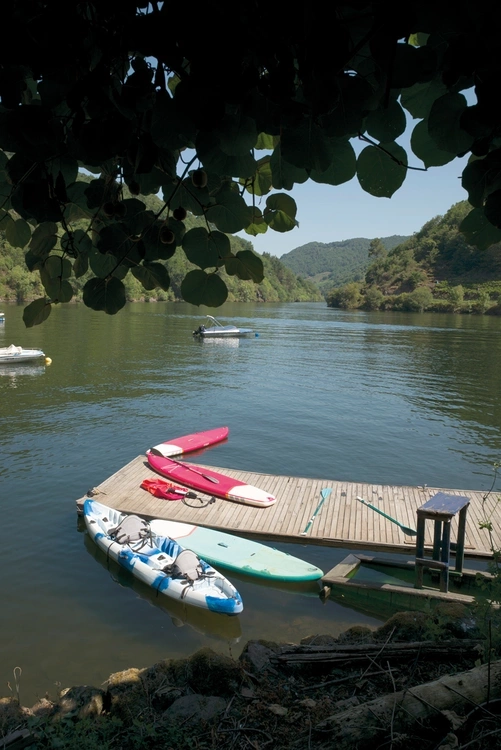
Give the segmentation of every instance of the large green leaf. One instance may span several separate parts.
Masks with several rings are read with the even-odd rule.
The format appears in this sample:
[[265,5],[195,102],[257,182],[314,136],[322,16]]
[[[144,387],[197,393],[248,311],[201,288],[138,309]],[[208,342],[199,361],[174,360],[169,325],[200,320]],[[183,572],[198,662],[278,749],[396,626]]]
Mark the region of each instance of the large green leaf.
[[107,279],[100,279],[94,278],[89,280],[83,288],[83,302],[90,308],[97,311],[103,311],[108,314],[115,314],[124,307],[126,300],[125,288],[122,281],[114,277]]
[[113,255],[109,254],[101,254],[100,252],[93,250],[89,255],[89,260],[90,268],[97,277],[104,279],[113,274],[118,266],[117,258]]
[[501,230],[501,190],[497,190],[489,194],[486,199],[484,207],[484,215],[491,224]]
[[72,265],[70,261],[60,255],[52,255],[45,260],[44,265],[44,269],[51,279],[61,278],[62,279],[66,279],[70,277],[72,273]]
[[239,114],[226,114],[219,126],[213,131],[219,139],[219,144],[222,151],[231,156],[238,156],[247,155],[256,144],[258,134],[257,133],[255,120],[249,116],[238,113]]
[[226,301],[228,294],[227,287],[219,276],[215,274],[208,274],[202,270],[195,270],[189,272],[185,277],[181,285],[181,293],[185,301],[198,306],[203,305],[211,307],[218,307]]
[[218,192],[216,199],[216,204],[208,209],[206,213],[207,218],[210,222],[214,223],[221,232],[228,233],[235,233],[243,229],[247,226],[249,220],[247,206],[243,198],[237,193],[230,190]]
[[219,260],[219,256],[216,244],[210,241],[210,236],[208,231],[203,227],[197,227],[188,231],[183,238],[182,246],[188,260],[202,269],[217,267]]
[[405,150],[397,144],[385,144],[380,148],[373,146],[366,147],[360,154],[357,161],[357,176],[362,189],[377,197],[390,197],[400,188],[406,177],[407,156]]
[[268,150],[272,151],[276,146],[279,142],[280,138],[277,136],[269,135],[264,133],[260,133],[255,144],[254,148],[257,150]]
[[464,189],[468,191],[468,199],[472,206],[479,207],[483,206],[485,197],[497,190],[501,189],[501,153],[496,150],[490,153],[483,159],[477,159],[469,162],[463,171],[462,176],[462,185]]
[[281,145],[278,143],[271,156],[270,161],[270,165],[272,173],[272,187],[278,190],[292,190],[295,184],[302,184],[308,180],[308,172],[303,168],[299,168],[291,164],[284,159],[282,153]]
[[31,240],[31,232],[30,225],[23,219],[19,219],[17,220],[8,222],[5,226],[5,236],[10,245],[14,247],[24,248]]
[[474,138],[461,128],[461,117],[467,106],[466,98],[462,94],[456,93],[447,93],[434,102],[429,115],[428,124],[429,134],[440,149],[457,155],[463,154],[471,148]]
[[31,237],[29,248],[33,254],[41,257],[47,255],[56,244],[58,227],[56,223],[52,222],[43,222],[36,227]]
[[68,202],[65,207],[64,212],[64,217],[67,222],[71,222],[86,218],[91,218],[93,214],[93,210],[88,207],[86,191],[88,184],[84,182],[75,182],[68,186],[66,191]]
[[89,266],[89,258],[88,254],[80,254],[75,260],[73,264],[73,272],[76,278],[80,278],[86,274],[88,270]]
[[456,158],[454,154],[440,149],[431,137],[429,133],[427,120],[423,120],[417,123],[413,130],[411,137],[411,147],[414,154],[421,159],[426,167],[433,167],[445,165]]
[[235,257],[228,258],[225,262],[225,269],[228,275],[234,275],[243,280],[251,280],[256,283],[261,283],[264,278],[264,268],[262,259],[250,250],[238,251]]
[[256,172],[256,161],[250,152],[243,154],[230,155],[223,151],[221,147],[220,142],[216,134],[211,131],[200,131],[196,140],[196,149],[198,157],[202,163],[206,171],[238,178],[250,178]]
[[74,257],[74,256],[78,257],[84,255],[86,256],[91,250],[92,242],[88,234],[84,230],[78,229],[73,232],[68,234],[66,231],[61,239],[61,248],[71,256]]
[[248,206],[249,214],[249,221],[250,223],[246,226],[244,231],[248,234],[252,236],[256,236],[259,234],[264,234],[268,230],[268,226],[263,217],[261,209],[255,206]]
[[129,235],[121,224],[116,223],[102,228],[99,233],[99,238],[97,245],[99,252],[104,254],[108,253],[113,255],[117,258],[125,258],[134,244]]
[[501,241],[501,230],[491,224],[486,217],[482,208],[473,208],[467,215],[460,224],[459,229],[464,235],[468,243],[475,246],[481,250],[485,250],[492,245]]
[[181,207],[197,216],[202,215],[206,207],[210,205],[212,201],[208,188],[198,188],[194,186],[190,176],[181,182],[176,180],[165,182],[162,186],[162,197],[164,201],[169,207],[171,211]]
[[170,288],[170,278],[166,267],[160,263],[151,263],[145,262],[144,265],[140,265],[133,268],[132,273],[141,283],[146,290],[151,290],[158,287],[166,291]]
[[395,99],[391,99],[386,106],[382,106],[367,115],[365,123],[367,133],[378,141],[385,143],[394,141],[406,130],[406,119],[405,114],[400,104]]
[[311,118],[307,118],[299,126],[284,128],[281,138],[281,152],[284,159],[295,167],[323,172],[329,168],[331,156],[330,144],[323,129]]
[[51,302],[56,303],[66,303],[72,300],[73,294],[73,290],[71,284],[66,280],[59,278],[48,278],[46,281],[44,277],[44,288]]
[[241,180],[241,184],[246,184],[246,190],[250,193],[259,196],[263,196],[270,192],[272,185],[272,173],[270,161],[270,156],[267,155],[258,161],[256,173],[251,181]]
[[51,303],[45,298],[40,298],[30,303],[23,311],[23,322],[27,328],[42,324],[49,316],[51,312]]
[[293,230],[298,224],[295,218],[297,211],[297,207],[293,198],[286,194],[280,193],[267,197],[266,206],[263,216],[265,221],[271,229],[282,233]]
[[324,172],[311,171],[311,179],[318,183],[337,185],[347,182],[355,176],[357,167],[357,158],[354,150],[350,142],[345,139],[333,139],[329,139],[331,152],[330,161],[330,167]]
[[435,78],[425,83],[417,83],[403,91],[401,97],[401,105],[416,119],[422,119],[427,118],[434,102],[446,93],[447,89],[444,83],[439,78]]

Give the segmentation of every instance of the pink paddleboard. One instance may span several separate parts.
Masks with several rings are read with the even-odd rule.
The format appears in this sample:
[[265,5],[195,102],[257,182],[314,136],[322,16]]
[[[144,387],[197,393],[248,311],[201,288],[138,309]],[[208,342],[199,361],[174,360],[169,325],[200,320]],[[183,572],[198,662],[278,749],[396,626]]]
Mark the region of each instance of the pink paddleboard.
[[211,469],[202,468],[185,462],[180,462],[149,452],[147,458],[150,465],[154,470],[174,481],[204,493],[258,507],[267,507],[277,502],[275,497],[256,487],[219,473]]
[[196,451],[215,444],[228,438],[229,428],[225,426],[205,431],[199,432],[176,438],[171,440],[154,446],[146,452],[166,457]]

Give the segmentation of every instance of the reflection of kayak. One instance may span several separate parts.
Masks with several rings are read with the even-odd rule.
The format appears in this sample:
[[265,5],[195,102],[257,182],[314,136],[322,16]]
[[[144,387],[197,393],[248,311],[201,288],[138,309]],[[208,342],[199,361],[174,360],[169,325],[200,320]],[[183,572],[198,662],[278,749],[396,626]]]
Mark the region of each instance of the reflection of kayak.
[[152,530],[147,522],[136,516],[121,513],[114,509],[88,498],[84,503],[83,514],[88,533],[98,546],[110,557],[160,594],[211,611],[232,615],[240,613],[243,608],[241,597],[233,585],[209,564],[184,548],[174,540]]
[[155,519],[150,522],[150,526],[154,533],[171,537],[187,548],[214,565],[249,575],[272,580],[289,581],[309,581],[321,579],[323,571],[317,567],[301,559],[260,543],[217,530],[179,522]]
[[158,596],[151,588],[137,579],[112,560],[93,542],[88,534],[84,534],[84,542],[86,550],[99,564],[109,572],[111,578],[122,587],[131,589],[143,600],[167,613],[175,627],[188,626],[198,633],[232,644],[238,643],[242,635],[240,617],[231,617],[188,605],[183,601],[178,601],[165,597]]
[[151,452],[157,455],[166,457],[196,451],[215,444],[227,439],[229,431],[229,427],[221,427],[210,430],[194,433],[167,441],[154,446],[147,453]]
[[148,453],[147,458],[150,465],[154,470],[174,481],[204,493],[258,507],[268,507],[276,502],[276,497],[258,488],[217,472],[211,469],[203,468],[184,462],[180,462],[172,459]]

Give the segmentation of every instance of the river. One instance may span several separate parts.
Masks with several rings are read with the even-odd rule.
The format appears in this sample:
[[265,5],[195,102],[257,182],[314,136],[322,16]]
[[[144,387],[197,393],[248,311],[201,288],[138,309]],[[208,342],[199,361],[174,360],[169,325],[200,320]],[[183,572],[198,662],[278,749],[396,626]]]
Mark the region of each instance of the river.
[[[416,484],[463,489],[489,489],[493,479],[493,463],[501,459],[501,319],[493,317],[330,310],[324,303],[284,304],[227,304],[215,313],[220,320],[255,329],[257,337],[224,341],[196,341],[191,333],[203,320],[205,311],[184,303],[133,303],[113,318],[76,304],[56,307],[43,325],[27,330],[22,321],[22,307],[3,304],[6,320],[0,327],[0,346],[40,347],[53,362],[48,366],[0,367],[0,460],[2,608],[0,623],[0,695],[18,694],[26,706],[47,693],[53,698],[60,687],[83,684],[101,685],[111,673],[131,666],[144,667],[166,658],[188,655],[205,645],[236,657],[249,639],[294,640],[316,633],[338,634],[354,623],[379,626],[382,615],[352,610],[332,599],[322,604],[315,586],[278,587],[232,576],[244,600],[245,610],[238,618],[210,617],[183,607],[164,606],[122,570],[109,567],[90,542],[76,516],[75,500],[154,444],[187,433],[228,424],[229,440],[203,454],[202,463],[256,472],[385,484]],[[274,545],[329,570],[347,551],[314,546]]]

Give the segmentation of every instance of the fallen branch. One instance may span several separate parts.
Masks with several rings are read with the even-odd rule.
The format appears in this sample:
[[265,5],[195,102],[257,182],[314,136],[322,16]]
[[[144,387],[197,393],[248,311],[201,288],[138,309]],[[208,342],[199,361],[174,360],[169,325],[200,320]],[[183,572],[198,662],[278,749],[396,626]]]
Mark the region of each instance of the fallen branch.
[[377,657],[384,656],[385,661],[389,660],[410,660],[416,657],[420,659],[449,659],[453,660],[458,657],[477,659],[481,648],[481,642],[476,640],[459,640],[439,643],[431,642],[403,643],[385,644],[383,650],[380,644],[366,644],[350,646],[316,647],[301,647],[274,655],[269,659],[272,664],[313,663],[330,663],[338,665],[342,663],[349,663],[374,662]]
[[[395,734],[409,734],[417,731],[418,725],[427,724],[447,731],[448,720],[446,711],[453,711],[457,714],[467,715],[472,703],[479,705],[485,702],[489,690],[488,665],[484,665],[453,676],[447,675],[438,680],[379,698],[330,716],[315,726],[316,732],[329,734],[329,742],[339,750],[367,749],[390,738],[391,731]],[[490,698],[501,698],[501,661],[497,661],[490,666]]]

